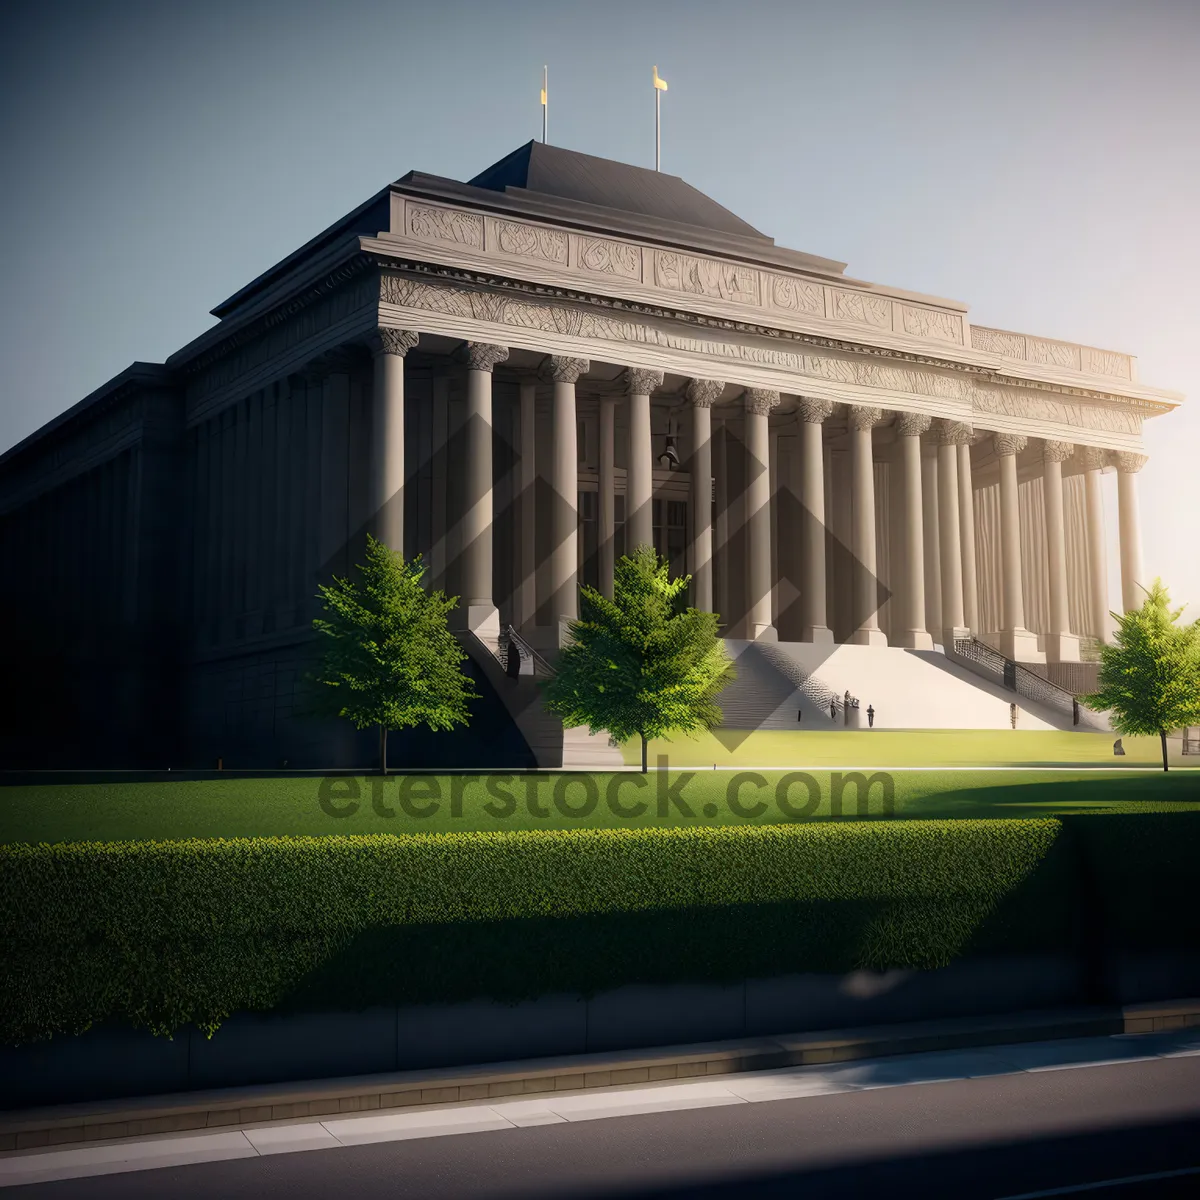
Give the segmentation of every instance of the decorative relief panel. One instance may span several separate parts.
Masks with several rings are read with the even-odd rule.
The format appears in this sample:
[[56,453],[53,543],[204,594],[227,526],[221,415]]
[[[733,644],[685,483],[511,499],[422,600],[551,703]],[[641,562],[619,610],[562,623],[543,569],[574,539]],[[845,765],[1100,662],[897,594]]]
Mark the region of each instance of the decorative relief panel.
[[831,318],[889,330],[892,328],[892,303],[890,299],[859,292],[845,291],[841,289],[828,288],[829,303],[828,314]]
[[480,215],[462,212],[456,210],[415,205],[410,203],[407,210],[408,228],[411,236],[418,239],[447,241],[479,249],[483,249],[483,219]]
[[1127,379],[1131,378],[1131,362],[1129,356],[1112,352],[1086,347],[1083,350],[1083,370],[1093,374],[1107,375]]
[[948,312],[904,305],[897,305],[903,331],[911,335],[961,345],[963,340],[962,321],[960,316]]
[[698,337],[628,320],[554,304],[540,304],[511,297],[436,285],[385,274],[381,288],[381,301],[399,306],[576,337],[639,344],[753,364],[771,366],[813,378],[892,393],[905,393],[969,405],[973,413],[985,417],[990,414],[1137,436],[1142,426],[1138,415],[1118,407],[1060,398],[982,381],[976,377],[868,359],[844,358],[822,353],[795,353],[778,349]]
[[642,279],[641,248],[628,244],[591,237],[580,237],[578,243],[578,266],[588,270],[636,280]]
[[1026,360],[1026,338],[1022,335],[972,325],[971,335],[972,347],[1016,359]]
[[672,252],[655,251],[655,284],[670,290],[713,297],[751,305],[759,305],[759,273],[751,267]]
[[823,290],[821,285],[783,276],[773,275],[769,277],[769,293],[772,304],[781,309],[820,316],[824,316],[825,312]]
[[1080,370],[1080,347],[1071,344],[1027,337],[1028,361],[1041,365],[1049,365],[1076,370]]
[[566,232],[498,219],[491,223],[494,239],[491,243],[503,253],[515,256],[535,258],[565,266],[567,262],[568,242]]

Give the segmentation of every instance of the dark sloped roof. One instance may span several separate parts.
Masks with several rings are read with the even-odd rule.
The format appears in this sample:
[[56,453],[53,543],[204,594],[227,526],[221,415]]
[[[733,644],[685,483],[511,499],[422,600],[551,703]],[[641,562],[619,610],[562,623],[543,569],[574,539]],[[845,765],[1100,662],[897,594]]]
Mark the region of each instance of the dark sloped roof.
[[765,241],[772,240],[679,177],[537,142],[531,141],[491,166],[469,181],[469,185],[500,192],[516,189]]

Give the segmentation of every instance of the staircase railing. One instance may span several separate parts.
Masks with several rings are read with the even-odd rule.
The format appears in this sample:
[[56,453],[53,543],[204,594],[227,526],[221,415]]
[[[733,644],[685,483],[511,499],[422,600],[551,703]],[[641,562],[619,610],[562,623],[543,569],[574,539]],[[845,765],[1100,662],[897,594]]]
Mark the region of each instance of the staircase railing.
[[507,660],[510,649],[515,647],[521,659],[521,674],[530,674],[536,677],[548,678],[554,675],[554,670],[550,663],[510,624],[503,628],[499,636],[499,647],[503,654],[502,664],[507,667]]
[[982,641],[974,637],[965,639],[956,639],[948,649],[948,657],[980,675],[1000,684],[1006,689],[1071,718],[1072,724],[1103,728],[1103,724],[1097,716],[1080,703],[1076,696],[1010,659]]

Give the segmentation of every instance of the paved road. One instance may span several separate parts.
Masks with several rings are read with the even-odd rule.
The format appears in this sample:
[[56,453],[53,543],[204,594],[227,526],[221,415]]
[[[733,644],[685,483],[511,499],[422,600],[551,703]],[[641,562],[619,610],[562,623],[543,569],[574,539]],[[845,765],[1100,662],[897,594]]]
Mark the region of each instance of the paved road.
[[[216,1196],[262,1200],[350,1195],[358,1199],[417,1197],[720,1197],[846,1197],[1001,1198],[1042,1194],[1093,1195],[1108,1200],[1200,1196],[1200,1053],[1188,1055],[1043,1069],[718,1106],[563,1122],[171,1167],[4,1189],[6,1196],[191,1200]],[[1097,1182],[1132,1178],[1134,1182],[1095,1188]]]

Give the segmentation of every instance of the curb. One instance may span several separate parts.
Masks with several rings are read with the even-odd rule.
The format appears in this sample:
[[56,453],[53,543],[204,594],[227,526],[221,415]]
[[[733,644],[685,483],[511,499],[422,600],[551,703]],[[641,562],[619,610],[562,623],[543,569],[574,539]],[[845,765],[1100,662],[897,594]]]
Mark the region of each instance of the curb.
[[258,1086],[60,1106],[0,1114],[0,1151],[13,1151],[295,1119],[623,1085],[840,1062],[903,1054],[1069,1038],[1151,1033],[1200,1026],[1200,998],[1124,1006],[1035,1012],[823,1031],[651,1049]]

